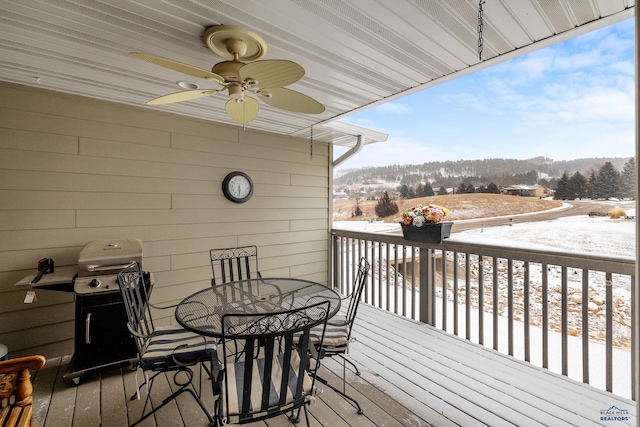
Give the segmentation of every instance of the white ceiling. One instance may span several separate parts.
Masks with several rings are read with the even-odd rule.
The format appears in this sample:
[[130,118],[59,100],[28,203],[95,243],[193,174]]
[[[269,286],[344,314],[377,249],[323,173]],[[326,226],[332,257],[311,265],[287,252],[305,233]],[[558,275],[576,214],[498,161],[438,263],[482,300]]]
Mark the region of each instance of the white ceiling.
[[[147,100],[181,90],[175,83],[181,80],[193,81],[203,88],[218,88],[215,83],[184,75],[131,57],[128,52],[141,51],[209,70],[214,64],[223,60],[207,49],[201,37],[205,28],[219,24],[241,26],[259,34],[267,43],[268,51],[264,59],[289,59],[306,68],[306,75],[298,82],[288,87],[314,97],[327,108],[321,115],[298,114],[276,109],[261,102],[259,117],[246,127],[307,138],[312,125],[315,138],[347,146],[354,145],[357,128],[334,126],[328,129],[321,125],[370,107],[580,34],[633,16],[634,0],[485,0],[483,7],[483,45],[482,62],[478,56],[478,0],[111,0],[0,0],[0,80],[127,104],[232,124],[224,109],[227,97],[223,94],[183,103],[151,107],[144,104]],[[385,138],[373,131],[365,137],[366,143]]]

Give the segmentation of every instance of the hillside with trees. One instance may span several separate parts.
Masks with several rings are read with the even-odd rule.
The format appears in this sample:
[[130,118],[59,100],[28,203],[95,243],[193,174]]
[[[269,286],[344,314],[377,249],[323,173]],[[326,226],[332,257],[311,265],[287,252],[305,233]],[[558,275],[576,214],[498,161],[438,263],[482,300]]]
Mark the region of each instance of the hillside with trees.
[[529,186],[542,185],[552,191],[556,199],[579,199],[586,198],[599,199],[622,198],[635,198],[635,158],[592,158],[567,161],[555,161],[548,158],[538,157],[526,160],[504,159],[466,160],[439,162],[428,162],[421,165],[392,165],[381,167],[368,167],[346,171],[337,172],[334,181],[334,193],[351,200],[378,200],[384,196],[392,201],[396,199],[410,199],[437,195],[482,193],[493,194],[500,194],[500,188],[512,185]]

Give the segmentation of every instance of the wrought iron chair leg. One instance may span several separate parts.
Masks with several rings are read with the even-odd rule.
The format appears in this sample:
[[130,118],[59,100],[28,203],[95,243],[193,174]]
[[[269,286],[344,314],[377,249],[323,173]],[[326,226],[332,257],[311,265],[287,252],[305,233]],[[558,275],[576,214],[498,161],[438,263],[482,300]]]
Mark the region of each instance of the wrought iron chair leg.
[[344,392],[335,387],[330,384],[329,384],[327,380],[319,376],[316,376],[316,380],[320,381],[323,384],[330,388],[334,391],[342,396],[346,399],[350,401],[356,407],[358,415],[359,414],[363,414],[363,411],[360,406],[358,402],[352,397],[348,395]]
[[[189,383],[182,386],[174,392],[169,396],[163,400],[161,404],[149,412],[145,414],[147,403],[150,399],[151,394],[151,390],[150,390],[144,405],[143,410],[143,416],[129,427],[133,427],[137,425],[171,401],[183,393],[189,393],[196,401],[206,415],[211,425],[215,425],[216,421],[214,419],[208,411],[198,396],[196,392],[189,388],[188,387],[192,384]],[[153,386],[151,381],[150,389]]]
[[349,359],[342,354],[338,355],[343,358],[343,360],[350,364],[354,369],[355,370],[355,374],[356,376],[360,376],[361,374],[357,366]]

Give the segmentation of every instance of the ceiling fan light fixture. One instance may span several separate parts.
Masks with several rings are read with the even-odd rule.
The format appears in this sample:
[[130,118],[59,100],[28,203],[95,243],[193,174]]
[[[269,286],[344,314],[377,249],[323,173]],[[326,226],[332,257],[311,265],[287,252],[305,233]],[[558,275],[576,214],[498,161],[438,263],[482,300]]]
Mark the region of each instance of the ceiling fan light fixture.
[[180,87],[187,90],[192,90],[199,89],[199,87],[197,84],[187,81],[179,81],[175,83]]
[[242,101],[244,97],[244,91],[242,86],[237,84],[232,84],[228,86],[228,88],[229,96],[233,99],[238,100],[236,101],[242,102]]

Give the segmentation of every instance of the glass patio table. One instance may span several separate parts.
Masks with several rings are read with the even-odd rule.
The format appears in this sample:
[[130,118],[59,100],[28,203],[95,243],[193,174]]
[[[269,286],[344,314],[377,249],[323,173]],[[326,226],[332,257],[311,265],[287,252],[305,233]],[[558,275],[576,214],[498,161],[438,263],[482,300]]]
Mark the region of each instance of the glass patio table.
[[340,309],[340,295],[332,289],[319,283],[301,279],[289,278],[257,278],[236,281],[210,287],[197,292],[187,297],[177,305],[175,313],[176,320],[183,328],[199,334],[218,338],[222,338],[222,317],[227,314],[252,313],[259,313],[272,314],[282,311],[290,310],[326,301],[330,301],[329,318],[333,317]]

